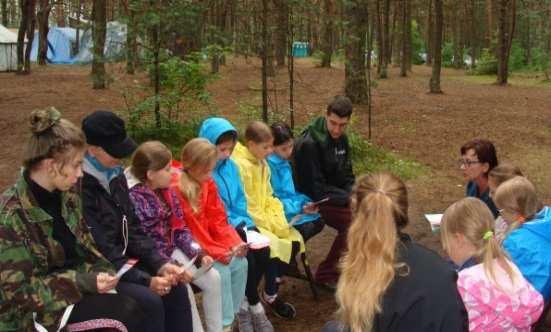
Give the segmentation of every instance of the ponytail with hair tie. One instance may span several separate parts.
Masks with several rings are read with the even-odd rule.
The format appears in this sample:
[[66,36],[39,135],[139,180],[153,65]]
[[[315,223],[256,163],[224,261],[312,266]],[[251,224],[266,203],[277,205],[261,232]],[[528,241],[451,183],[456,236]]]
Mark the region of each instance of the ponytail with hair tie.
[[487,241],[492,238],[493,238],[494,234],[495,233],[491,230],[488,230],[488,231],[484,233],[483,238],[483,240]]

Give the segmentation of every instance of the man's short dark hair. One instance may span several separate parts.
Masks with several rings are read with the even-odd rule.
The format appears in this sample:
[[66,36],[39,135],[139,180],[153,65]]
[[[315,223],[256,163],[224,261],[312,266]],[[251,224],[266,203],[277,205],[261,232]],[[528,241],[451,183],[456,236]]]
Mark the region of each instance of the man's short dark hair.
[[330,114],[332,113],[342,118],[348,118],[351,116],[353,108],[352,103],[348,97],[340,95],[336,95],[327,107],[327,113]]
[[473,149],[478,159],[482,163],[488,163],[489,167],[488,172],[485,173],[486,176],[492,169],[498,165],[498,161],[495,147],[491,141],[483,139],[475,139],[466,143],[461,147],[460,151],[461,155],[466,155],[467,151]]

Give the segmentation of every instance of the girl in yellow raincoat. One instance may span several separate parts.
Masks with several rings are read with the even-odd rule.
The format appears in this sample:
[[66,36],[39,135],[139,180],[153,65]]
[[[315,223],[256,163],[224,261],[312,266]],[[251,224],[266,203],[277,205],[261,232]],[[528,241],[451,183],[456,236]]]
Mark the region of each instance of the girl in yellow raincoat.
[[[238,166],[247,202],[247,211],[252,218],[254,223],[261,233],[270,239],[270,255],[272,259],[266,274],[266,279],[280,277],[287,264],[294,260],[296,254],[305,250],[303,239],[299,232],[287,222],[282,203],[274,196],[270,182],[270,169],[265,158],[273,152],[273,138],[270,128],[263,122],[251,122],[245,132],[245,145],[238,143],[231,157]],[[282,305],[286,305],[293,315],[284,315],[290,318],[295,317],[295,311],[292,306],[277,299],[277,283],[274,283],[275,290],[267,290],[263,295],[264,302],[272,308],[275,313],[279,313]]]

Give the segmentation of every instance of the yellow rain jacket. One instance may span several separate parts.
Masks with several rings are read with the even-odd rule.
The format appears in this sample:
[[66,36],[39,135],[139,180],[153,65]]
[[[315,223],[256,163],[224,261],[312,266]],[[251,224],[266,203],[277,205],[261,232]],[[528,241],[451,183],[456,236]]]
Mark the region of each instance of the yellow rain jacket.
[[247,211],[262,234],[268,237],[271,241],[270,250],[272,258],[278,258],[284,262],[289,263],[291,258],[292,242],[300,242],[300,252],[305,251],[304,242],[301,235],[295,228],[288,225],[285,215],[282,203],[275,196],[274,198],[270,180],[270,168],[265,160],[259,160],[247,150],[249,149],[238,142],[231,157],[238,166],[244,189],[247,202]]

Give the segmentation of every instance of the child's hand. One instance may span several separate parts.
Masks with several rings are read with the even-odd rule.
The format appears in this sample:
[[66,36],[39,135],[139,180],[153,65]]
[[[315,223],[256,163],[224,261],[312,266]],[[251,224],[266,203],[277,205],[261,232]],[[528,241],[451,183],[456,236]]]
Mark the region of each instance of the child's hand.
[[202,258],[201,266],[209,267],[213,265],[214,261],[212,257],[207,255]]
[[303,213],[308,214],[312,214],[317,213],[319,212],[319,208],[316,204],[310,203],[308,203],[303,206]]
[[239,257],[243,257],[247,255],[248,247],[246,243],[242,243],[232,248],[232,250],[235,254],[235,256]]

